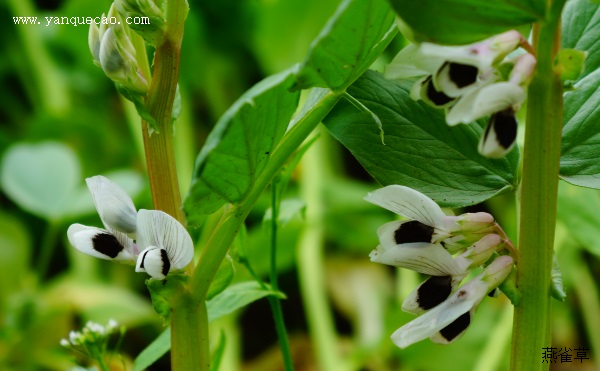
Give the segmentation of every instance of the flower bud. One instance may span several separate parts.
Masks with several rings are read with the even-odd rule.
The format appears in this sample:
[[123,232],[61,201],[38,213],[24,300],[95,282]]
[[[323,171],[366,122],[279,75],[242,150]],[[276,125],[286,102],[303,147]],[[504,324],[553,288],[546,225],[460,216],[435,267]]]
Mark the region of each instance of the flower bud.
[[166,22],[163,10],[155,4],[154,0],[116,0],[114,4],[119,13],[125,18],[147,19],[149,22],[141,21],[139,25],[134,22],[129,25],[133,30],[142,36],[147,43],[154,46],[157,45],[157,42],[164,34]]
[[528,53],[526,53],[517,57],[513,68],[510,74],[509,78],[509,82],[518,85],[527,85],[533,76],[537,62],[535,57]]
[[485,263],[492,255],[503,243],[502,239],[497,234],[488,234],[468,248],[466,252],[456,258],[459,264],[465,266],[465,271],[471,270]]

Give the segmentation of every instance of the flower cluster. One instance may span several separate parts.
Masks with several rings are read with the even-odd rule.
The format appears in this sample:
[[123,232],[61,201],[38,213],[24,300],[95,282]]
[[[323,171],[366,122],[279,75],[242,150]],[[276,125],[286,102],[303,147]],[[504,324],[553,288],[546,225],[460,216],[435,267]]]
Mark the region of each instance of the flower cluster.
[[164,279],[170,271],[183,269],[192,260],[194,253],[193,242],[185,227],[172,217],[164,212],[156,210],[136,210],[131,198],[113,182],[101,175],[85,179],[105,229],[77,224],[72,224],[67,231],[69,242],[80,251],[94,257],[136,265],[136,272],[146,272],[155,279]]
[[97,323],[88,321],[81,331],[70,331],[68,339],[63,339],[59,342],[63,347],[77,351],[90,358],[95,360],[101,364],[104,364],[104,357],[107,353],[108,343],[110,336],[118,332],[121,338],[117,343],[120,343],[125,331],[124,327],[118,325],[117,322],[111,319],[105,327]]
[[[115,7],[113,2],[108,13],[108,18],[117,20],[115,24],[102,23],[99,28],[95,23],[91,23],[88,38],[88,44],[96,65],[100,67],[109,78],[132,93],[140,95],[145,95],[149,88],[148,77],[144,77],[141,72],[136,57],[136,51],[130,38],[126,24]],[[103,13],[102,19],[106,18]]]
[[[365,200],[409,219],[387,223],[378,229],[379,245],[370,255],[371,261],[410,269],[431,276],[414,290],[405,300],[402,306],[403,311],[423,315],[399,329],[391,337],[397,346],[403,348],[428,337],[434,342],[449,343],[459,338],[466,330],[476,308],[486,295],[496,289],[507,277],[513,266],[513,259],[508,255],[497,255],[506,248],[507,241],[498,235],[499,229],[492,216],[486,213],[468,213],[458,216],[447,216],[434,201],[417,191],[403,186],[391,185],[367,194]],[[484,267],[482,273],[464,285],[460,286],[464,278],[478,267]]]
[[411,97],[416,100],[421,99],[431,106],[445,110],[447,124],[453,126],[461,123],[468,124],[486,116],[491,116],[479,145],[479,152],[485,156],[496,158],[506,155],[515,145],[517,133],[517,122],[516,113],[526,98],[525,89],[532,77],[537,62],[533,54],[525,53],[508,59],[507,55],[526,43],[518,31],[509,31],[474,44],[459,46],[442,46],[425,42],[418,45],[410,45],[402,50],[386,69],[386,77],[392,79],[401,79],[409,77],[424,76],[415,83],[411,92]]

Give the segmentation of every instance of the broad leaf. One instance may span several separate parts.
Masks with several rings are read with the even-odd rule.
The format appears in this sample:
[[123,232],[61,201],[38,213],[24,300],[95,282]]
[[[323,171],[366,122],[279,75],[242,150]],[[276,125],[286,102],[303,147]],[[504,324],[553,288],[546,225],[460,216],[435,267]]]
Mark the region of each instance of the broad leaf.
[[133,367],[133,371],[141,371],[145,370],[154,363],[161,357],[169,351],[171,346],[170,339],[171,331],[170,326],[162,333],[149,345],[137,356],[134,362]]
[[382,185],[399,184],[414,188],[426,194],[444,207],[460,207],[479,203],[496,195],[515,189],[516,185],[515,175],[518,164],[518,151],[514,150],[502,159],[490,159],[482,157],[477,150],[477,145],[483,130],[478,124],[450,127],[445,123],[443,111],[434,109],[421,102],[414,101],[409,97],[411,85],[406,81],[399,83],[387,80],[379,73],[369,71],[348,89],[349,93],[380,118],[385,134],[385,146],[381,141],[380,132],[371,115],[360,111],[346,101],[340,102],[324,122],[335,138],[348,148],[368,172]]
[[545,14],[545,1],[539,0],[516,1],[512,0],[433,0],[390,0],[392,6],[406,25],[410,28],[411,36],[416,41],[425,41],[443,44],[466,44],[481,40],[493,35],[543,19]]
[[575,90],[565,93],[564,98],[564,118],[562,152],[560,172],[561,177],[570,183],[582,186],[600,189],[600,125],[600,88],[600,42],[600,5],[592,3],[587,0],[572,0],[567,3],[563,15],[563,47],[586,51],[588,54],[582,75],[574,86]]
[[270,295],[274,295],[284,299],[283,294],[277,291],[262,288],[257,281],[250,281],[248,282],[239,283],[229,287],[224,291],[216,296],[211,300],[207,302],[208,314],[209,322],[231,313],[255,301]]
[[23,209],[43,218],[57,220],[64,216],[68,212],[70,198],[79,185],[80,180],[80,164],[74,152],[64,144],[56,142],[46,142],[35,144],[17,144],[8,149],[1,163],[0,184],[6,194]]
[[596,190],[579,187],[575,187],[562,182],[559,186],[557,218],[567,227],[570,236],[590,252],[600,257],[600,246],[598,242],[600,239],[600,207],[600,191]]
[[300,93],[288,91],[295,80],[289,70],[261,81],[248,91],[223,115],[210,134],[196,161],[193,181],[184,205],[188,221],[193,225],[197,215],[213,213],[226,203],[241,203],[252,188],[255,180],[260,174],[269,159],[270,154],[280,141],[297,106]]
[[382,0],[346,0],[341,3],[336,12],[313,43],[310,50],[297,75],[297,88],[303,89],[313,87],[320,87],[329,88],[334,91],[342,91],[360,76],[375,60],[383,51],[396,34],[397,30],[393,23],[394,15],[386,1]]

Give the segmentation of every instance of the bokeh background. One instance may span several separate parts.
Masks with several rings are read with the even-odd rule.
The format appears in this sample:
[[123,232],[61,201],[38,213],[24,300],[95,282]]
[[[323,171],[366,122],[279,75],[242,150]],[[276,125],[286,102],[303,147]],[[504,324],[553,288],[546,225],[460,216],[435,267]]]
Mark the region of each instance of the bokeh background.
[[[111,1],[43,0],[1,0],[0,7],[0,186],[0,370],[63,370],[94,365],[58,345],[61,339],[90,320],[104,324],[112,318],[128,328],[120,352],[127,365],[165,329],[161,320],[154,312],[144,282],[146,275],[134,273],[130,267],[97,260],[79,253],[67,242],[66,230],[72,222],[101,226],[83,179],[100,173],[114,180],[133,196],[137,208],[152,208],[143,155],[140,121],[132,105],[118,95],[112,82],[93,63],[87,44],[88,27],[84,25],[35,25],[15,25],[12,16],[95,17],[107,12]],[[425,341],[400,351],[389,341],[389,334],[413,317],[400,311],[401,302],[423,278],[414,273],[370,263],[367,255],[377,244],[376,228],[396,216],[361,200],[367,192],[379,187],[351,156],[323,130],[311,150],[319,153],[302,161],[285,196],[288,217],[280,230],[278,249],[280,288],[289,297],[282,302],[297,370],[320,370],[314,351],[322,331],[309,332],[307,323],[319,317],[334,333],[341,370],[506,370],[509,362],[512,309],[505,297],[484,300],[466,336],[450,346],[441,346]],[[337,0],[191,0],[181,55],[180,88],[183,109],[176,126],[175,146],[182,196],[187,193],[196,154],[219,117],[244,91],[263,78],[302,61],[312,41],[339,4]],[[599,370],[600,312],[598,283],[600,276],[600,197],[597,192],[562,184],[556,245],[568,296],[565,302],[553,302],[553,345],[558,349],[587,348],[587,360],[552,363],[551,370]],[[281,360],[268,302],[263,299],[212,324],[213,339],[224,333],[227,345],[220,370],[282,370]],[[266,194],[247,220],[249,259],[255,271],[266,279],[268,272],[268,234],[261,221],[270,201]],[[324,310],[307,316],[300,287],[311,278],[300,275],[297,264],[308,247],[318,254],[314,271],[324,272],[324,280],[314,283],[327,293]],[[467,210],[491,212],[516,241],[516,207],[513,193]],[[399,35],[373,68],[380,69],[406,42]],[[191,231],[200,250],[212,226],[210,217],[203,228]],[[317,231],[316,247],[299,244],[307,230]],[[236,263],[235,282],[253,279],[244,267]],[[151,370],[169,370],[168,357],[162,357]],[[112,368],[123,369],[122,362],[115,356]],[[317,220],[312,220],[311,208],[321,210]],[[319,177],[318,185],[311,184],[310,177]]]

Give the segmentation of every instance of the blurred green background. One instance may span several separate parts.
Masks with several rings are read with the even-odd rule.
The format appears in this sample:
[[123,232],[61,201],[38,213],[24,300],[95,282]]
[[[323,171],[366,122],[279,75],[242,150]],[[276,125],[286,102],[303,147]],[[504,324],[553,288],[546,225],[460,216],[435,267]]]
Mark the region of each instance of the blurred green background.
[[[93,63],[87,44],[87,25],[45,25],[44,16],[98,16],[109,9],[110,1],[87,2],[72,0],[3,0],[0,4],[0,81],[0,318],[0,370],[65,370],[87,361],[60,347],[59,340],[90,320],[105,324],[111,317],[128,328],[121,352],[128,365],[165,327],[153,310],[144,283],[146,276],[134,273],[132,269],[79,254],[66,240],[66,230],[72,222],[101,226],[83,179],[100,173],[119,183],[133,197],[137,208],[151,208],[138,116],[131,104],[117,94],[113,84]],[[396,349],[388,335],[413,317],[400,311],[401,300],[422,280],[414,273],[370,263],[367,256],[377,243],[376,228],[395,216],[362,201],[367,192],[378,187],[345,149],[322,130],[314,148],[320,160],[305,158],[285,196],[291,220],[280,229],[279,252],[280,289],[289,297],[282,303],[297,370],[319,370],[313,351],[318,333],[309,334],[296,262],[301,253],[298,242],[305,228],[315,228],[310,211],[313,207],[324,211],[319,223],[326,279],[320,283],[327,291],[329,307],[325,317],[332,315],[340,356],[347,361],[348,370],[507,370],[510,355],[511,307],[505,298],[484,300],[466,336],[448,347],[424,341],[405,350]],[[187,193],[196,154],[219,117],[244,91],[264,77],[302,61],[312,41],[339,4],[337,0],[190,0],[181,57],[180,86],[183,108],[176,126],[176,154],[182,194]],[[568,296],[565,302],[554,302],[554,348],[587,348],[588,360],[552,364],[551,370],[594,370],[599,358],[600,314],[598,280],[600,276],[600,198],[598,192],[561,184],[556,245]],[[216,340],[221,330],[228,342],[221,370],[281,370],[282,366],[268,303],[264,299],[212,324]],[[268,237],[261,221],[270,201],[267,194],[247,220],[249,261],[260,276],[268,276]],[[491,212],[514,240],[516,235],[516,209],[513,195],[507,195],[471,209]],[[380,69],[405,42],[399,36],[376,64]],[[307,196],[309,186],[304,175],[322,178],[318,197]],[[14,25],[12,16],[39,16],[42,25]],[[209,217],[203,228],[191,232],[201,247],[212,225]],[[237,265],[235,281],[252,279],[245,268]],[[168,357],[163,357],[151,370],[169,370]],[[115,358],[112,369],[123,369]]]

